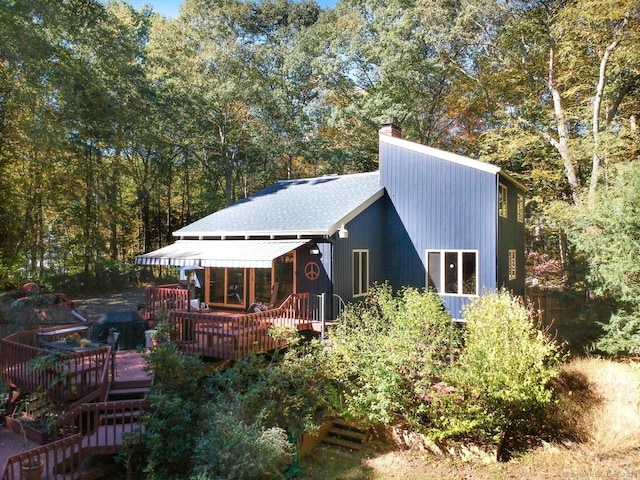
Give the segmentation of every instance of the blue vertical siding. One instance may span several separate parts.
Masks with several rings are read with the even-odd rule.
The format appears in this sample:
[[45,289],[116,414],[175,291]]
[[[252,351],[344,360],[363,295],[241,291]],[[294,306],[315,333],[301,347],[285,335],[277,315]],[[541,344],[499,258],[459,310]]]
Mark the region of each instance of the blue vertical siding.
[[[406,271],[388,270],[390,281],[395,285],[410,281],[413,286],[424,287],[426,279],[426,251],[434,249],[473,250],[478,251],[478,292],[495,289],[497,282],[497,175],[489,172],[397,146],[380,142],[381,183],[386,188],[390,203],[386,218],[396,216],[400,223],[388,232],[387,242],[400,238],[403,245],[391,247],[392,251],[408,249],[413,255],[413,262],[406,256],[402,256]],[[452,315],[459,319],[462,315],[462,306],[469,301],[467,297],[443,295],[443,302]],[[405,235],[402,235],[400,224],[404,226]]]
[[353,297],[353,284],[352,251],[358,249],[364,249],[369,251],[369,284],[371,285],[376,282],[382,282],[386,279],[383,265],[384,251],[383,233],[385,226],[383,221],[385,201],[384,197],[377,201],[345,226],[349,232],[349,238],[341,239],[336,236],[332,239],[334,243],[333,282],[334,292],[342,297],[346,302],[350,302],[360,300]]

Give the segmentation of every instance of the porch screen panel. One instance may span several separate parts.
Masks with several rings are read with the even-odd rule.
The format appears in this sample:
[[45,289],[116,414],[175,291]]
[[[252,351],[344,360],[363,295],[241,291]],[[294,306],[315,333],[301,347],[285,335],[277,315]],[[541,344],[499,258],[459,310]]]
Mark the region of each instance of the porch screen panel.
[[226,290],[225,283],[225,269],[221,268],[212,268],[210,272],[209,300],[209,302],[216,303],[224,303],[225,299],[225,294]]
[[271,295],[272,273],[272,269],[255,269],[255,281],[254,285],[255,293],[255,300],[266,301],[270,299]]
[[227,280],[227,304],[244,304],[244,292],[245,288],[244,273],[244,269],[240,268],[230,268],[226,270],[228,275]]
[[279,285],[276,303],[279,304],[287,298],[287,297],[295,292],[294,283],[294,268],[295,260],[294,253],[290,252],[276,259],[274,263],[275,269],[275,280]]

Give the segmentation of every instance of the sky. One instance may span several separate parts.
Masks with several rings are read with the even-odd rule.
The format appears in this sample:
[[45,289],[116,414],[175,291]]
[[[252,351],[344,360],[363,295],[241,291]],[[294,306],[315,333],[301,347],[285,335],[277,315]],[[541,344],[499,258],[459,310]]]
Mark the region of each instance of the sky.
[[[179,12],[179,8],[182,3],[182,0],[128,0],[129,3],[139,10],[143,4],[148,4],[152,6],[154,12],[160,13],[169,18],[176,18]],[[324,8],[327,7],[334,6],[337,0],[317,0],[320,6]]]

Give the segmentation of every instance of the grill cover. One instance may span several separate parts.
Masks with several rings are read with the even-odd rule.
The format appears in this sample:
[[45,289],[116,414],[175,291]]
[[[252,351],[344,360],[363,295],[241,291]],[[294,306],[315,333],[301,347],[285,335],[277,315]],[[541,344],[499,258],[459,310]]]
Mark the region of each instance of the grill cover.
[[135,311],[115,311],[101,315],[92,327],[91,336],[91,340],[94,342],[106,343],[110,328],[114,328],[120,333],[118,343],[118,350],[133,350],[140,346],[145,346],[145,337],[146,321]]

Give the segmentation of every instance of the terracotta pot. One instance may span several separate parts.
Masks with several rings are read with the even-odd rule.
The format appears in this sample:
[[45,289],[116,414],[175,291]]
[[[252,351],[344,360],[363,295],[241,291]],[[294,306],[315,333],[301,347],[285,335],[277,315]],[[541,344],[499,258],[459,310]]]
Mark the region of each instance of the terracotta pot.
[[43,467],[42,463],[38,460],[32,461],[28,460],[21,463],[21,468],[22,478],[25,480],[38,480],[42,479]]

